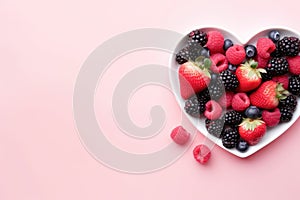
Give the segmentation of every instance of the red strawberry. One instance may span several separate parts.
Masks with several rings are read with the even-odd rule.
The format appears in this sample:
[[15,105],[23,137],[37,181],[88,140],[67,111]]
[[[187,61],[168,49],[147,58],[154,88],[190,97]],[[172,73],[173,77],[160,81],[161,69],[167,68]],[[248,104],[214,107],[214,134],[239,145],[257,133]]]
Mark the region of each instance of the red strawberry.
[[288,91],[284,89],[281,83],[275,83],[277,82],[270,80],[272,81],[267,81],[262,84],[257,90],[250,95],[250,100],[252,105],[256,106],[259,108],[266,109],[270,109],[268,110],[274,109],[278,106],[280,98],[281,99],[285,99],[286,97],[289,93]]
[[266,72],[265,69],[259,68],[257,68],[257,62],[253,61],[255,60],[250,60],[250,61],[243,64],[237,68],[236,73],[237,78],[239,82],[239,87],[238,85],[237,91],[242,92],[248,92],[252,90],[257,88],[261,83],[262,78],[260,73],[264,73]]
[[256,120],[248,118],[247,118],[243,120],[243,121],[239,126],[239,133],[242,139],[243,139],[249,143],[250,145],[254,145],[258,143],[264,135],[266,132],[266,125],[264,121],[256,119]]
[[187,62],[181,65],[179,69],[179,77],[180,89],[181,95],[183,99],[187,99],[196,93],[201,91],[205,89],[209,83],[210,81],[210,75],[207,69],[211,66],[211,61],[207,58],[203,60],[198,59],[195,63],[193,62]]

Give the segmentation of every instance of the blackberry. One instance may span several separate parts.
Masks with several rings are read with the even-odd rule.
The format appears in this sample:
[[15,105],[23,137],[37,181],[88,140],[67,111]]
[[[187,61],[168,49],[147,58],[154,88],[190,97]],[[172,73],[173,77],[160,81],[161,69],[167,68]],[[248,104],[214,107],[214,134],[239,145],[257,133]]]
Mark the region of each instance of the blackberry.
[[188,47],[184,48],[177,53],[176,56],[175,60],[176,60],[178,64],[183,64],[189,60],[189,56],[190,57],[188,48],[186,48]]
[[267,81],[272,80],[273,76],[270,69],[269,68],[265,68],[266,72],[267,73],[260,73],[262,78],[263,83],[264,82]]
[[210,95],[208,89],[205,89],[205,90],[201,92],[196,94],[199,104],[199,113],[202,114],[205,112],[205,107],[206,103],[210,100]]
[[288,108],[292,111],[294,112],[297,106],[297,100],[296,96],[292,95],[288,95],[290,96],[286,96],[288,97],[282,100],[281,99],[278,107],[280,108],[284,108],[284,107]]
[[269,62],[267,66],[268,72],[268,73],[270,72],[272,76],[284,75],[285,74],[289,72],[289,65],[287,59],[283,57],[273,57]]
[[180,64],[182,64],[188,61],[196,61],[194,60],[203,54],[207,54],[206,50],[201,46],[199,45],[190,45],[180,50],[176,55],[176,56],[175,60]]
[[283,56],[280,50],[279,51],[278,43],[274,44],[276,45],[276,49],[271,53],[271,57],[282,57]]
[[285,37],[279,41],[278,44],[279,49],[282,54],[286,56],[294,56],[298,55],[300,48],[300,42],[298,38],[294,37]]
[[216,100],[220,99],[221,96],[225,93],[225,89],[222,81],[220,78],[218,78],[214,81],[211,81],[208,87],[208,88],[210,95],[211,99]]
[[188,36],[189,38],[188,43],[197,43],[201,45],[202,46],[203,46],[207,43],[208,37],[207,39],[207,34],[199,29],[195,30],[194,30],[190,32]]
[[300,94],[300,77],[298,76],[292,76],[289,78],[289,82],[288,91],[289,91],[293,94],[297,96],[299,96]]
[[236,111],[232,110],[233,111],[229,111],[225,113],[225,122],[223,122],[227,125],[238,125],[242,122],[243,116],[242,118],[242,114],[241,114]]
[[206,126],[208,133],[209,133],[214,136],[218,138],[220,138],[223,130],[224,124],[224,122],[220,119],[216,120],[212,120],[206,119],[205,124],[206,122]]
[[235,147],[237,145],[239,138],[239,134],[237,130],[238,129],[234,129],[232,128],[229,127],[225,128],[222,134],[222,142],[223,146],[230,149]]
[[238,87],[239,83],[237,78],[235,74],[234,74],[230,71],[228,70],[226,70],[220,73],[220,78],[221,78],[223,85],[224,83],[225,90],[232,91]]
[[293,110],[292,112],[289,108],[285,107],[284,108],[280,108],[281,117],[280,118],[280,122],[288,122],[292,119],[293,115]]
[[184,109],[186,112],[188,114],[194,117],[199,117],[200,115],[200,102],[198,100],[197,96],[192,96],[192,97],[188,99],[185,103]]

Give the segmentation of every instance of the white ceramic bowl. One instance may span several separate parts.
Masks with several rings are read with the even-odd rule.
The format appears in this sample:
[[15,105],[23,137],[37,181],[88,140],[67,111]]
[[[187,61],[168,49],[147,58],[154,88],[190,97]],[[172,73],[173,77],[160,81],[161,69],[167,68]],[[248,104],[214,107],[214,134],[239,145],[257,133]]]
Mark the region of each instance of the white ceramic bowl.
[[[223,146],[221,140],[215,137],[208,133],[205,127],[205,122],[204,118],[195,118],[190,116],[186,114],[187,117],[196,128],[205,136],[222,148],[227,151],[241,158],[245,158],[253,154],[264,147],[269,144],[284,133],[293,123],[295,123],[299,116],[300,112],[300,98],[298,98],[298,105],[293,117],[291,121],[287,123],[282,123],[273,128],[268,128],[266,133],[262,139],[257,145],[251,146],[246,152],[242,153],[234,149],[228,149]],[[225,39],[230,38],[234,44],[240,44],[244,45],[249,44],[256,44],[257,39],[262,37],[266,37],[270,30],[277,30],[281,33],[281,38],[285,36],[294,36],[300,38],[300,35],[294,31],[290,30],[286,28],[271,28],[261,31],[252,37],[248,42],[244,43],[240,42],[233,34],[228,31],[218,28],[209,28],[201,28],[202,31],[207,32],[213,30],[218,30],[223,34]],[[181,109],[183,109],[185,101],[181,98],[178,77],[178,73],[171,73],[171,71],[178,71],[179,65],[175,60],[175,56],[178,51],[184,47],[187,43],[187,36],[186,36],[180,40],[174,51],[175,52],[170,59],[170,67],[171,69],[169,75],[171,86]]]

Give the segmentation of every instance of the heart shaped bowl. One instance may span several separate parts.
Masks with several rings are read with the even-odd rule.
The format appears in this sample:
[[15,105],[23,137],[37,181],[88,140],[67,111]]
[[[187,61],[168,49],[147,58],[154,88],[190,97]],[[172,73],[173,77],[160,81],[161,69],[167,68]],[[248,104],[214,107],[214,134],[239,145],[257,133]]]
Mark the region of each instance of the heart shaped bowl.
[[[205,125],[205,117],[198,118],[192,117],[187,114],[185,115],[190,121],[202,134],[220,147],[232,154],[237,156],[241,158],[245,158],[253,154],[269,144],[280,136],[284,133],[295,123],[298,118],[300,114],[300,98],[297,97],[298,105],[290,122],[286,123],[282,123],[272,128],[268,128],[266,133],[260,142],[256,145],[250,146],[248,150],[244,153],[240,152],[235,149],[228,149],[223,146],[221,140],[212,135],[207,132]],[[250,44],[255,45],[257,40],[262,37],[267,37],[269,32],[272,30],[277,30],[280,32],[281,38],[285,36],[294,36],[300,38],[300,35],[294,31],[290,30],[286,28],[271,28],[261,31],[252,37],[248,42],[244,43],[240,42],[238,38],[228,31],[218,28],[211,27],[209,28],[200,28],[201,31],[208,32],[214,30],[220,31],[223,35],[225,39],[231,39],[234,44],[239,44],[244,45]],[[175,61],[176,53],[185,46],[186,46],[188,38],[189,37],[185,36],[178,42],[178,44],[174,50],[175,53],[171,56],[169,65],[170,69],[169,77],[171,86],[174,94],[181,109],[184,109],[184,104],[185,102],[182,98],[180,94],[180,88],[179,84],[178,73],[172,73],[175,71],[178,72],[179,67],[180,65]]]

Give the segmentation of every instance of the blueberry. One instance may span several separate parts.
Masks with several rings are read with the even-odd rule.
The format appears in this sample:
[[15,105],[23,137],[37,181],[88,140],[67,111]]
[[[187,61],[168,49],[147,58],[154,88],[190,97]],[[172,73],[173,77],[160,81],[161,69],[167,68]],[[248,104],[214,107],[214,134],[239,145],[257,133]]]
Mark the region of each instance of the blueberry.
[[257,50],[255,46],[253,45],[246,45],[245,48],[245,50],[247,58],[252,58],[256,56],[257,52]]
[[248,150],[249,146],[249,144],[245,141],[241,139],[240,139],[236,145],[236,149],[241,152],[246,152]]
[[270,39],[275,43],[279,41],[280,39],[280,34],[277,30],[274,30],[270,31],[268,35],[269,39]]
[[200,51],[200,56],[203,56],[209,58],[210,56],[209,50],[205,47]]
[[229,39],[225,39],[224,42],[223,48],[226,52],[227,50],[227,49],[231,47],[232,45],[233,47],[233,42]]
[[235,72],[237,68],[237,66],[233,65],[230,63],[228,65],[228,70],[232,72]]
[[250,107],[246,109],[245,113],[246,117],[254,119],[261,117],[261,113],[260,109],[255,106],[250,106]]

